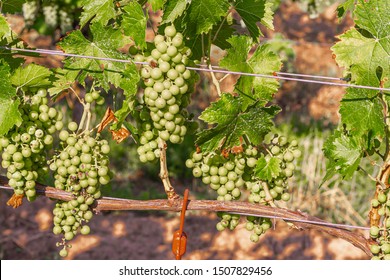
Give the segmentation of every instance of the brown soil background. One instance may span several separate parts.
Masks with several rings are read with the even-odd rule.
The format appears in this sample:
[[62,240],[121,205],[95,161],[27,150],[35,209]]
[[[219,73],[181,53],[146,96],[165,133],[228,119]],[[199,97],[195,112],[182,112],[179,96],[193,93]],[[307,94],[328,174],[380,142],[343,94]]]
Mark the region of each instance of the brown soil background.
[[[185,230],[188,236],[187,252],[184,259],[310,259],[368,259],[364,253],[345,241],[316,231],[298,231],[290,228],[282,221],[276,222],[275,227],[262,236],[256,245],[249,240],[250,233],[245,230],[243,224],[239,225],[235,231],[218,232],[215,228],[218,219],[214,213],[187,212]],[[172,234],[178,227],[179,218],[177,213],[112,212],[97,214],[90,224],[92,232],[89,236],[79,236],[71,242],[73,247],[66,259],[174,259],[171,249]],[[293,4],[283,4],[275,19],[275,30],[283,34],[286,38],[296,41],[293,47],[296,53],[296,58],[294,64],[295,72],[299,73],[336,76],[342,77],[342,72],[335,63],[329,48],[336,40],[335,36],[348,29],[352,21],[348,19],[339,23],[334,14],[335,6],[330,7],[316,19],[312,19]],[[34,204],[25,203],[16,210],[4,205],[10,196],[9,191],[0,191],[0,259],[59,259],[56,243],[59,239],[51,233],[52,223],[52,216],[51,212],[54,202],[46,198],[38,198]],[[333,123],[338,121],[337,109],[344,90],[336,87],[324,86],[291,82],[284,82],[280,93],[276,97],[276,102],[283,107],[285,116],[295,112],[305,119],[317,119]],[[31,33],[23,37],[32,47],[47,47],[51,40]],[[148,180],[138,178],[136,184],[140,190],[149,184]],[[20,22],[16,17],[13,22],[16,30]],[[226,89],[232,85],[227,79]],[[265,32],[270,38],[273,32]]]

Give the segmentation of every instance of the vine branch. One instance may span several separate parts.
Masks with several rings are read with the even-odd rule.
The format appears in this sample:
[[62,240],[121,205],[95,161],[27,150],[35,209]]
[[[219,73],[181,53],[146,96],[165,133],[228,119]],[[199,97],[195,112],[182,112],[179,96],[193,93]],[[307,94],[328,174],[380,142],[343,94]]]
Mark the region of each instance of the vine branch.
[[[367,239],[360,233],[350,231],[334,225],[323,225],[311,223],[316,222],[326,223],[325,221],[298,211],[293,211],[282,208],[276,208],[240,201],[230,202],[210,200],[189,200],[187,210],[200,210],[212,212],[233,212],[244,213],[248,215],[271,216],[287,220],[300,220],[300,222],[293,222],[294,225],[302,229],[313,229],[324,232],[347,241],[363,251],[369,256],[373,256],[370,250],[371,241]],[[97,201],[93,208],[95,212],[115,210],[128,210],[135,211],[139,210],[144,211],[148,210],[167,211],[181,211],[181,198],[178,203],[171,203],[169,199],[145,200],[147,201],[139,200],[123,199],[104,197]],[[36,184],[36,190],[38,194],[51,198],[67,201],[74,199],[71,193],[56,189],[52,187]],[[5,176],[0,176],[0,185],[7,186],[11,190],[13,189],[8,186],[8,180]]]

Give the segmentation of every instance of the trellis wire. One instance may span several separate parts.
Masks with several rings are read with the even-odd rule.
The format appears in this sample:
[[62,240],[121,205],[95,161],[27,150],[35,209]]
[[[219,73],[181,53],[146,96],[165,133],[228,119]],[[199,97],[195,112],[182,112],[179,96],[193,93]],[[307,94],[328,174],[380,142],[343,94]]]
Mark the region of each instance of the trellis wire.
[[[266,215],[257,215],[238,212],[228,212],[232,214],[237,214],[245,216],[253,216],[266,218],[283,220],[293,222],[306,223],[320,225],[329,227],[344,228],[356,229],[365,230],[369,231],[371,229],[368,227],[359,226],[344,224],[328,223],[326,222],[316,221],[297,219],[287,218],[283,218],[278,216]],[[121,198],[107,197],[102,197],[102,199],[112,200],[123,201],[128,201],[128,199]],[[0,186],[0,189],[11,190],[13,189],[10,187],[4,186]],[[53,194],[56,192],[44,191],[49,194]]]
[[[312,75],[295,73],[279,72],[274,72],[278,75],[292,76],[301,77],[305,77],[317,79],[333,80],[338,81],[344,81],[344,79],[342,78],[332,77],[326,76]],[[42,53],[49,54],[53,53],[53,55],[60,55],[65,54],[61,51],[57,50],[53,50],[37,49],[38,51],[42,51]],[[136,64],[144,64],[142,65],[149,64],[146,62],[133,62]],[[208,65],[201,64],[197,64],[197,66],[202,67],[208,67]],[[213,65],[212,68],[215,69],[224,69],[220,67]],[[117,61],[120,62],[124,62],[121,60]],[[130,62],[127,59],[126,62]]]
[[[264,78],[277,79],[284,80],[301,82],[306,83],[318,84],[343,87],[350,88],[356,88],[373,90],[390,92],[390,88],[384,88],[352,84],[345,84],[333,82],[329,82],[316,80],[295,78],[287,77],[283,77],[282,75],[298,76],[305,77],[309,77],[319,79],[325,79],[332,80],[336,79],[343,82],[343,79],[332,77],[319,76],[300,74],[291,73],[275,72],[275,75],[258,74],[252,73],[224,70],[226,69],[214,69],[218,67],[205,68],[208,66],[200,67],[191,67],[187,66],[186,68],[190,70],[207,72],[227,74],[248,76]],[[138,62],[129,60],[104,57],[99,57],[66,53],[60,51],[54,50],[49,50],[39,49],[34,50],[30,49],[24,49],[8,47],[1,47],[2,48],[12,51],[43,54],[63,56],[68,57],[73,57],[90,59],[108,61],[124,63],[133,63],[137,64],[148,65],[148,62]]]

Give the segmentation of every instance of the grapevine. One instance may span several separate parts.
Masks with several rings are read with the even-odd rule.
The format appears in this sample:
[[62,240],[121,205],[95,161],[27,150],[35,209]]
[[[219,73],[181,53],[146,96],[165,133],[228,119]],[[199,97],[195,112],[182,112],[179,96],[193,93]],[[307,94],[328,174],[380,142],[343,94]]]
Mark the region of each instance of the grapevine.
[[[185,136],[194,135],[194,150],[184,163],[194,177],[210,188],[217,201],[209,203],[220,219],[216,226],[217,230],[233,230],[239,225],[242,212],[244,205],[249,209],[244,222],[250,241],[255,242],[273,226],[272,213],[279,213],[292,226],[304,229],[305,216],[282,208],[291,199],[289,181],[297,169],[296,161],[301,155],[300,142],[275,133],[274,119],[282,109],[273,102],[280,85],[275,76],[282,68],[282,61],[267,43],[261,44],[263,34],[259,26],[273,30],[274,1],[260,0],[211,0],[123,1],[100,0],[68,1],[28,1],[11,6],[1,3],[0,28],[0,138],[1,166],[5,171],[7,180],[1,183],[12,187],[14,194],[7,204],[18,208],[25,196],[30,203],[35,200],[47,178],[52,176],[56,203],[53,212],[53,233],[59,236],[59,256],[67,257],[74,236],[90,234],[89,224],[95,213],[106,205],[128,209],[131,205],[101,198],[103,189],[115,176],[110,170],[110,147],[105,135],[110,135],[118,143],[135,145],[141,163],[160,164],[160,174],[168,199],[159,209],[177,210],[181,201],[169,179],[166,150],[184,142]],[[389,42],[390,26],[379,19],[390,19],[390,10],[384,1],[359,0],[343,2],[337,9],[340,18],[350,10],[356,26],[339,36],[339,41],[331,49],[337,64],[345,69],[344,81],[361,87],[348,87],[340,107],[341,124],[327,140],[323,149],[328,161],[324,182],[337,175],[347,181],[356,172],[364,172],[373,182],[373,197],[370,203],[370,241],[357,234],[347,233],[338,228],[324,229],[329,233],[343,236],[375,259],[390,260],[390,120],[388,90],[390,83]],[[21,41],[8,24],[6,14],[22,13],[27,28],[53,36],[53,40],[59,39],[55,47],[68,55],[58,69],[25,62],[28,52],[14,50],[32,50]],[[219,95],[200,112],[191,113],[190,103],[197,98],[205,75],[197,75],[194,70],[208,72]],[[71,120],[68,112],[58,110],[64,99],[83,108],[81,119]],[[230,74],[238,74],[229,92],[222,92],[220,84]],[[360,164],[365,160],[380,167],[380,172],[373,177]],[[316,1],[302,1],[315,14],[325,8]],[[214,48],[223,49],[223,57],[216,66],[211,64]],[[158,27],[149,20],[149,11],[162,11]],[[222,67],[227,75],[219,79],[212,70]],[[103,119],[97,117],[102,107],[107,110]],[[48,50],[44,54],[59,54]],[[240,18],[241,28],[235,23]],[[320,222],[313,218],[305,221]],[[363,53],[371,53],[368,59]]]

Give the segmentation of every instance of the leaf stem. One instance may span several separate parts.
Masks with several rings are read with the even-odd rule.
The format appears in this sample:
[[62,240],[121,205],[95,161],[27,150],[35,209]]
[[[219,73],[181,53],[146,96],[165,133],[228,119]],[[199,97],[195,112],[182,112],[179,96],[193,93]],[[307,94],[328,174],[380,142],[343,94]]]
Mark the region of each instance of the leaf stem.
[[[211,74],[212,79],[213,83],[216,88],[218,95],[219,96],[221,96],[222,93],[221,92],[220,83],[216,77],[214,73],[215,72],[210,72]],[[209,67],[209,69],[212,70],[212,66],[210,62]]]
[[380,183],[380,181],[378,181],[378,179],[374,177],[370,174],[361,166],[359,166],[359,170],[360,170],[368,176],[371,180],[375,182],[379,182]]

